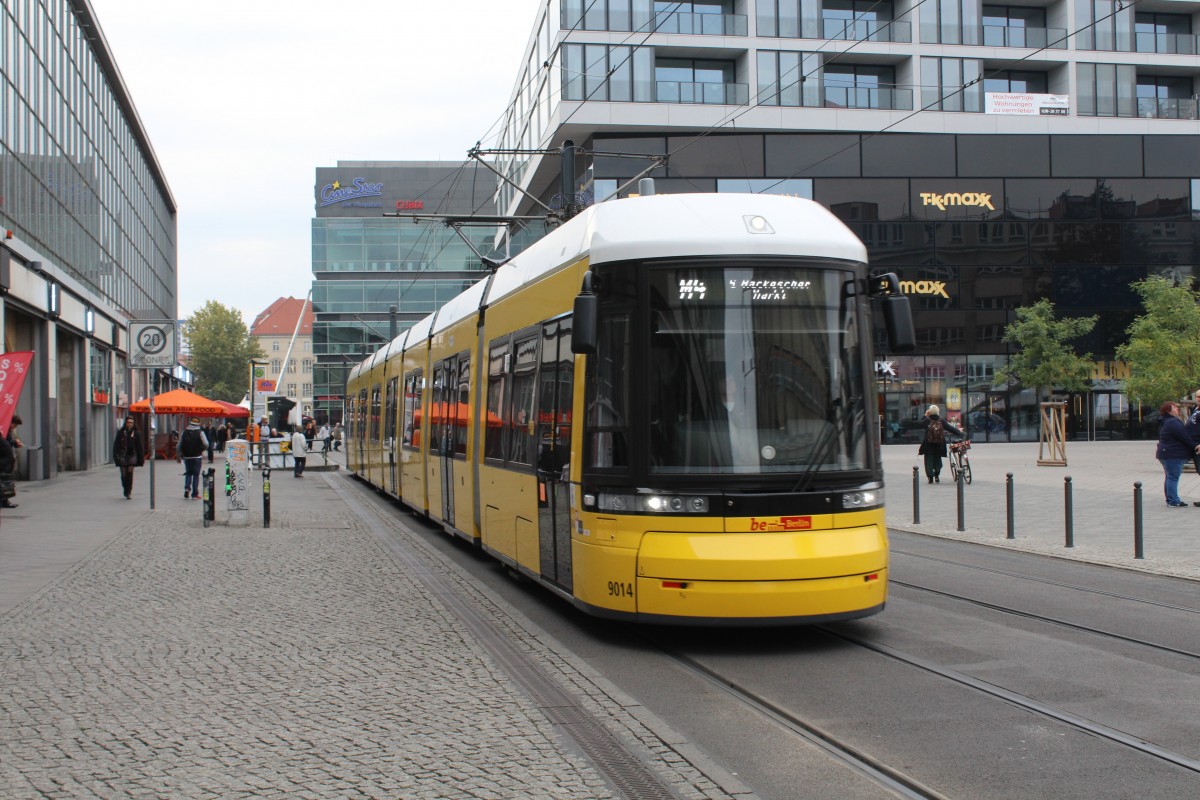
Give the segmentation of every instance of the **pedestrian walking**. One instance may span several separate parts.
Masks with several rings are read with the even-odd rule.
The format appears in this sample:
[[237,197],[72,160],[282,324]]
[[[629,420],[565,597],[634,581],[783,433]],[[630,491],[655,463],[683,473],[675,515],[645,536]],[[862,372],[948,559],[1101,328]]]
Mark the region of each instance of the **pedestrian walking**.
[[940,482],[940,473],[942,468],[943,460],[947,455],[947,433],[952,433],[961,438],[965,438],[962,431],[940,417],[940,408],[936,405],[929,405],[923,423],[926,431],[919,449],[919,454],[924,455],[924,469],[929,483]]
[[294,462],[294,478],[302,478],[306,463],[307,447],[307,442],[302,428],[296,428],[291,439],[291,449]]
[[133,469],[144,465],[145,449],[140,432],[136,427],[134,417],[126,416],[122,427],[117,433],[113,447],[113,461],[119,467],[124,498],[130,500],[133,486]]
[[16,463],[15,451],[6,435],[0,438],[0,496],[1,500],[0,508],[15,508],[20,504],[12,503],[10,498],[15,495],[15,481],[13,475]]
[[184,499],[200,499],[200,476],[204,454],[208,447],[208,443],[201,429],[199,419],[193,417],[179,440],[177,461],[182,461],[185,471]]
[[322,442],[322,455],[326,454],[330,451],[332,433],[329,424],[324,422],[318,432],[318,437]]
[[339,452],[343,437],[343,425],[339,422],[334,425],[332,432],[333,444],[333,449]]
[[11,419],[9,429],[4,438],[12,455],[12,462],[6,470],[0,470],[5,487],[4,494],[0,507],[13,508],[19,506],[11,500],[16,494],[14,474],[18,452],[24,445],[16,433],[16,429],[24,422],[19,415],[14,414]]
[[208,463],[214,463],[214,451],[216,443],[216,432],[211,423],[206,421],[202,428],[204,434],[206,439],[206,448]]
[[222,453],[224,452],[226,443],[230,437],[231,429],[230,423],[225,423],[218,427],[216,434],[216,448],[217,452]]
[[1164,494],[1168,508],[1187,507],[1187,503],[1183,502],[1178,495],[1178,485],[1184,463],[1200,450],[1200,446],[1188,434],[1181,418],[1182,414],[1180,407],[1177,403],[1169,401],[1160,406],[1160,418],[1159,439],[1156,451],[1156,458],[1162,465],[1164,472]]

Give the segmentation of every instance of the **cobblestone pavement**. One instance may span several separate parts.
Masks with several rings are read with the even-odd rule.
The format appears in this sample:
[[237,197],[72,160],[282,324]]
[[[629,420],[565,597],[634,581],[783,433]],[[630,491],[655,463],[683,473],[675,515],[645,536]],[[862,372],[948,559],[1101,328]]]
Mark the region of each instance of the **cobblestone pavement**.
[[[133,512],[103,476],[74,476],[25,491],[21,508],[52,515],[53,484],[83,491],[102,480],[103,505],[135,519],[0,616],[0,798],[608,798],[616,796],[601,774],[563,737],[460,623],[340,500],[346,477],[311,473],[300,482],[285,474],[273,480],[272,528],[201,527],[198,504],[161,491],[156,512]],[[639,751],[680,798],[750,796],[662,725],[541,634],[524,627],[446,564],[439,564],[496,623],[625,743]],[[5,518],[0,549],[36,530],[36,522]],[[107,510],[65,501],[57,510],[102,519]],[[403,546],[421,547],[415,536]]]

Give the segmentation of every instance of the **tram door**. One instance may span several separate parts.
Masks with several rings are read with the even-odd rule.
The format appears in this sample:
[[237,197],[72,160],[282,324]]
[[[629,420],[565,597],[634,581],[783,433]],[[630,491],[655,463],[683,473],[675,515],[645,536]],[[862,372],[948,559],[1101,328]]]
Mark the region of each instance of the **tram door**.
[[573,584],[572,576],[569,489],[566,473],[570,459],[574,365],[574,357],[571,351],[571,319],[567,317],[543,324],[541,334],[536,419],[537,464],[540,562],[542,576],[569,591]]
[[455,404],[453,386],[456,374],[456,358],[452,357],[436,365],[433,372],[434,390],[431,400],[430,429],[430,452],[435,462],[441,490],[440,516],[445,525],[453,526],[455,522],[453,469],[454,455],[454,414],[452,408]]
[[396,455],[397,443],[396,439],[397,421],[397,398],[398,378],[392,378],[388,383],[386,388],[384,446],[387,456],[388,465],[387,470],[387,483],[384,489],[395,495],[399,496],[398,468]]

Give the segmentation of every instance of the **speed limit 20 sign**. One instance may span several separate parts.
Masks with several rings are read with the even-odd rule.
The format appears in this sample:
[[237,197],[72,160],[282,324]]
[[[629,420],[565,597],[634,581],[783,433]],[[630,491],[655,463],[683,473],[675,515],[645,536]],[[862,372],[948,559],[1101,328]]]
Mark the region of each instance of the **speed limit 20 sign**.
[[158,321],[142,321],[130,322],[129,367],[134,368],[172,368],[177,364],[176,322],[172,320]]

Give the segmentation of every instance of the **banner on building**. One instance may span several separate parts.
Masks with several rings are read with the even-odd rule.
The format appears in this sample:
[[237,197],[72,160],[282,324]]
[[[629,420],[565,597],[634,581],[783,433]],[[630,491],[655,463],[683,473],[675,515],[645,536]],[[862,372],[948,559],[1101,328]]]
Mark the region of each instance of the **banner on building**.
[[1068,116],[1070,112],[1069,95],[1036,94],[1030,93],[1007,93],[987,92],[986,97],[985,113],[990,114],[1056,116]]
[[17,351],[0,355],[0,435],[7,436],[17,403],[32,361],[33,351]]

